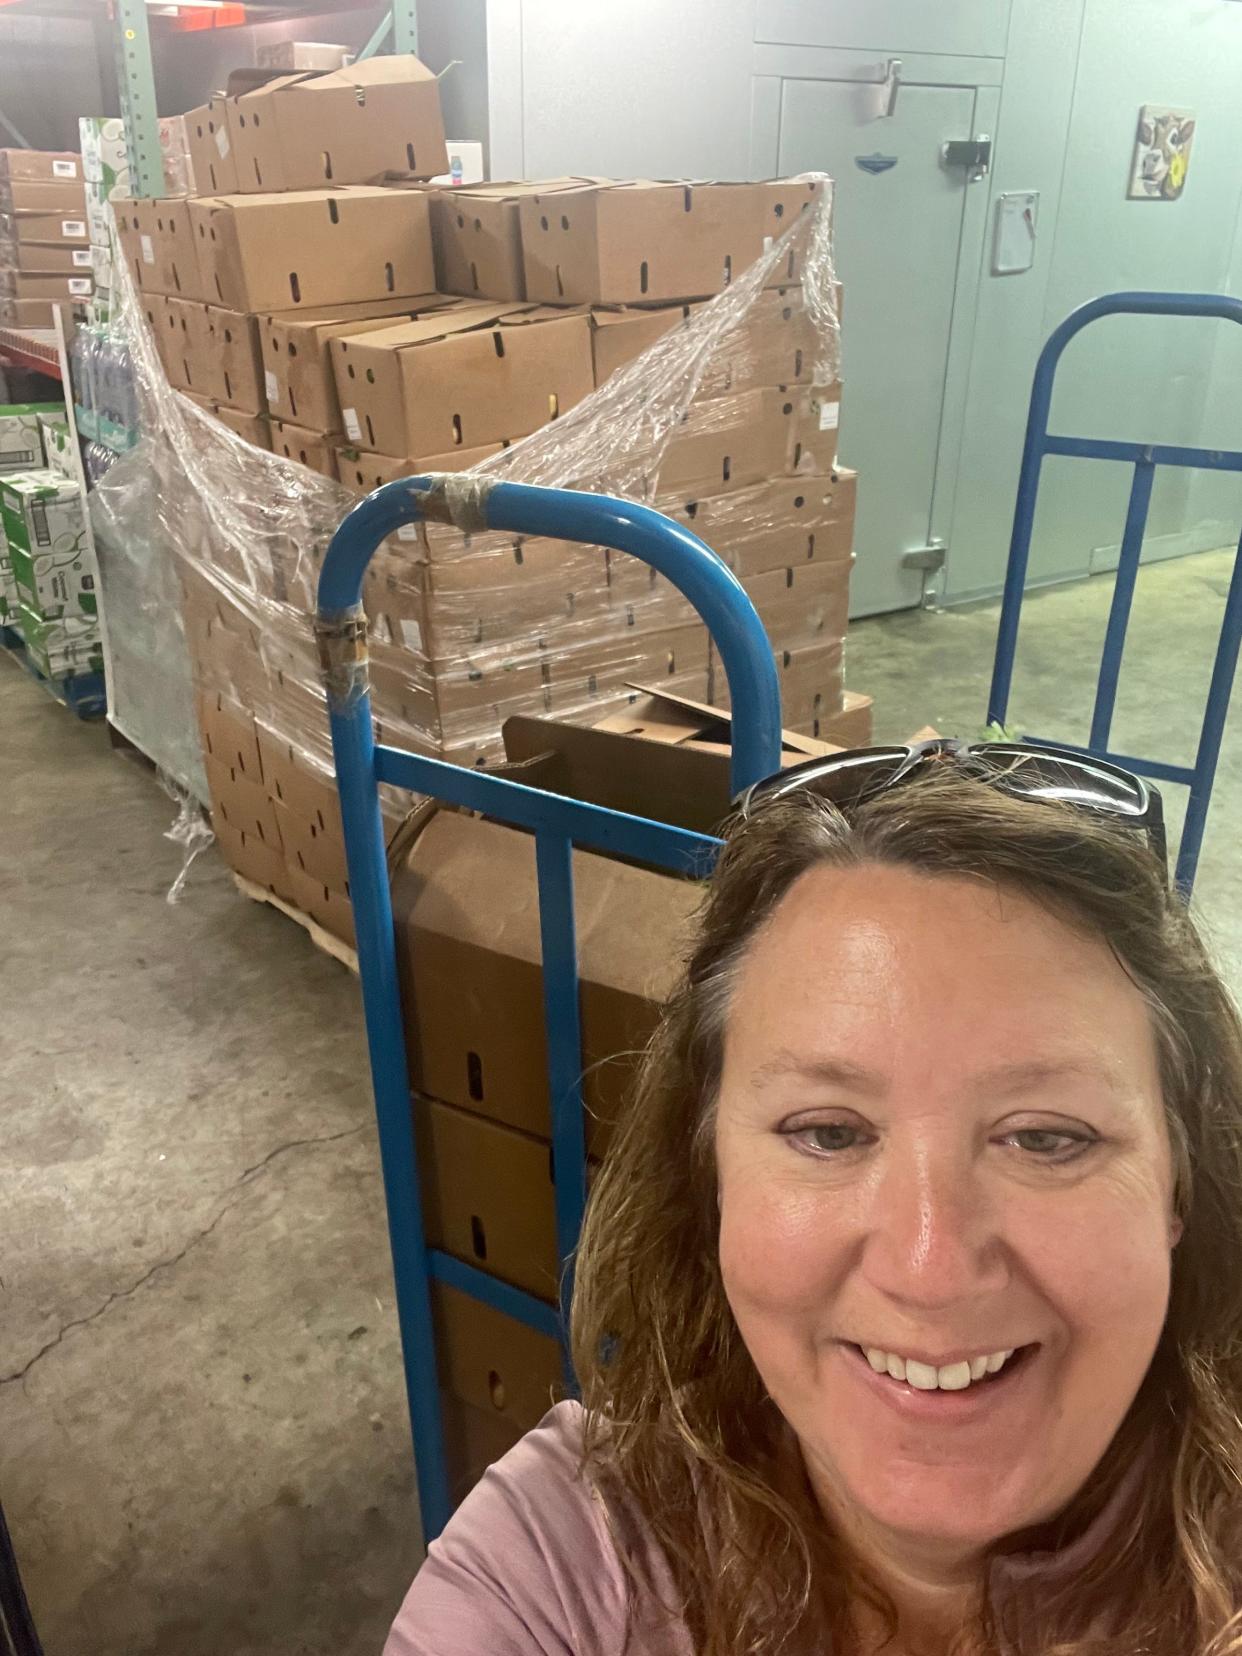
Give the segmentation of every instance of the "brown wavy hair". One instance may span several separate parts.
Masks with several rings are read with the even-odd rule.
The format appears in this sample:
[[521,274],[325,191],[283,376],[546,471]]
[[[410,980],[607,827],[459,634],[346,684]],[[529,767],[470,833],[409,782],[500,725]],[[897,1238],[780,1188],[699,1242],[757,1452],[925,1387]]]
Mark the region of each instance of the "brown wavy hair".
[[[978,1620],[954,1646],[961,1656],[1242,1656],[1242,1023],[1190,916],[1140,835],[1066,806],[1024,802],[944,765],[843,814],[809,795],[761,806],[729,829],[682,981],[642,1062],[631,1104],[593,1190],[577,1264],[572,1335],[585,1412],[584,1468],[617,1510],[630,1513],[667,1559],[676,1600],[663,1608],[688,1627],[695,1656],[787,1656],[852,1651],[860,1604],[896,1634],[896,1606],[819,1512],[784,1422],[766,1392],[733,1320],[720,1277],[713,1117],[731,989],[747,946],[801,874],[814,867],[883,864],[980,880],[1024,894],[1084,933],[1104,940],[1148,1003],[1156,1030],[1182,1237],[1174,1253],[1169,1312],[1158,1348],[1135,1401],[1100,1463],[1056,1523],[997,1542],[990,1556],[1068,1545],[1100,1513],[1136,1461],[1148,1465],[1104,1555],[1089,1560],[1069,1586],[1007,1597],[980,1590]],[[620,1529],[617,1540],[631,1574],[634,1616],[652,1589]]]

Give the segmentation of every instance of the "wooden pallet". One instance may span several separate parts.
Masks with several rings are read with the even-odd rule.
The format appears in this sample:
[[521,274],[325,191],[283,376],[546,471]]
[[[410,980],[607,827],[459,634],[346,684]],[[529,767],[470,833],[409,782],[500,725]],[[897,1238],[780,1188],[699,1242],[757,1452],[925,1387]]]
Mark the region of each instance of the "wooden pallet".
[[357,951],[326,930],[308,915],[282,899],[269,890],[248,879],[234,870],[232,876],[237,888],[249,899],[272,906],[302,927],[317,947],[358,975]]

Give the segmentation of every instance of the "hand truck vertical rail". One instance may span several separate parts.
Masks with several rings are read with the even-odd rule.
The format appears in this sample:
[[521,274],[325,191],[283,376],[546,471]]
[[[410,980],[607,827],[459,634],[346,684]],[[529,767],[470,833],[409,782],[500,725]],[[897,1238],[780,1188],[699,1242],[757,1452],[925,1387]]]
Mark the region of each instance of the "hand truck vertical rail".
[[[316,623],[338,780],[385,1190],[396,1298],[424,1533],[428,1542],[441,1531],[452,1510],[440,1410],[431,1293],[433,1279],[463,1291],[549,1335],[561,1338],[587,1189],[571,859],[573,845],[637,858],[681,873],[708,873],[721,842],[709,836],[591,805],[375,743],[367,676],[367,625],[360,597],[366,566],[382,539],[420,518],[609,547],[643,558],[678,587],[708,625],[726,672],[735,712],[731,781],[736,792],[778,769],[780,753],[779,689],[774,659],[761,623],[740,583],[704,542],[651,509],[615,498],[525,485],[431,474],[386,484],[350,511],[332,540],[320,575]],[[550,1086],[556,1231],[564,1278],[560,1310],[426,1244],[378,784],[382,782],[488,814],[535,834]]]
[[[1068,343],[1090,324],[1111,314],[1210,317],[1242,323],[1242,300],[1222,295],[1124,292],[1102,296],[1078,308],[1057,327],[1043,348],[1036,367],[1022,461],[988,709],[988,722],[1005,725],[1043,460],[1047,454],[1132,463],[1134,471],[1087,746],[1077,749],[1111,761],[1142,776],[1189,785],[1190,795],[1176,868],[1176,882],[1189,901],[1194,882],[1242,637],[1242,538],[1234,564],[1194,764],[1190,767],[1110,752],[1109,745],[1120,669],[1157,465],[1242,472],[1242,452],[1051,435],[1048,424],[1057,366]],[[1071,748],[1074,744],[1032,736],[1028,740]]]

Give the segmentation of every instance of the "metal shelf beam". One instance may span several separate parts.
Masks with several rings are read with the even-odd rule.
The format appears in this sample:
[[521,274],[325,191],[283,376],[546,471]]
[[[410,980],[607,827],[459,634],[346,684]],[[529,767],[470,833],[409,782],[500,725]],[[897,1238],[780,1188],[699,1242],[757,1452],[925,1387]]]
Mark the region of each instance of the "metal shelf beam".
[[147,11],[144,0],[112,0],[115,33],[118,83],[131,170],[134,196],[159,197],[166,193]]

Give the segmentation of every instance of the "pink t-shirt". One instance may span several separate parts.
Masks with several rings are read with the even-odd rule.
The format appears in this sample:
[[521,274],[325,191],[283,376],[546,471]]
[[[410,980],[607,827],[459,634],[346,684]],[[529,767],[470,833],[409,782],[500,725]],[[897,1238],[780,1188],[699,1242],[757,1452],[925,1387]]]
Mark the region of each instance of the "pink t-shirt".
[[[569,1401],[555,1406],[538,1426],[484,1474],[428,1553],[390,1632],[383,1656],[623,1656],[694,1656],[686,1627],[655,1607],[625,1644],[627,1579],[611,1530],[621,1532],[639,1573],[649,1583],[652,1607],[673,1602],[674,1592],[667,1564],[655,1543],[644,1544],[643,1527],[632,1512],[605,1511],[601,1499],[580,1473],[582,1407]],[[1040,1586],[1071,1579],[1104,1545],[1133,1498],[1144,1467],[1135,1465],[1091,1528],[1059,1553],[1020,1554],[994,1560],[988,1585],[993,1596],[1038,1593]]]
[[[606,1514],[601,1501],[579,1471],[581,1452],[581,1405],[564,1401],[553,1408],[539,1425],[485,1473],[430,1549],[397,1617],[384,1649],[384,1656],[620,1656],[625,1646],[627,1577],[608,1526],[624,1520],[625,1514]],[[657,1625],[636,1636],[624,1656],[694,1656],[685,1627],[660,1613]],[[674,1594],[666,1563],[654,1545],[641,1554],[635,1561],[646,1571],[659,1598],[670,1602]],[[642,1534],[629,1525],[626,1534]]]

